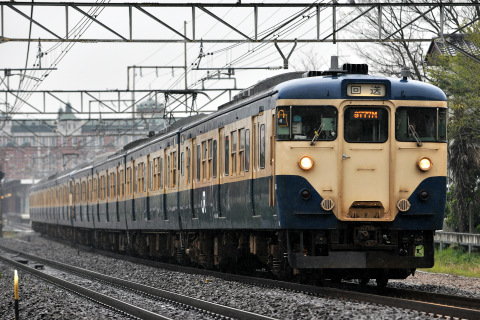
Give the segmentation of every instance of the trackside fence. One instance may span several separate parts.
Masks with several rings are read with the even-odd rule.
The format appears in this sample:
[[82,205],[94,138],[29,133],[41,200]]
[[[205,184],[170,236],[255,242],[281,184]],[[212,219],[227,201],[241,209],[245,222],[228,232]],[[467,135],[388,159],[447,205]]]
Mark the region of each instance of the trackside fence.
[[443,231],[436,231],[434,238],[434,242],[439,245],[441,251],[445,245],[458,245],[468,247],[469,253],[470,255],[473,247],[480,247],[480,234],[466,233],[447,232]]

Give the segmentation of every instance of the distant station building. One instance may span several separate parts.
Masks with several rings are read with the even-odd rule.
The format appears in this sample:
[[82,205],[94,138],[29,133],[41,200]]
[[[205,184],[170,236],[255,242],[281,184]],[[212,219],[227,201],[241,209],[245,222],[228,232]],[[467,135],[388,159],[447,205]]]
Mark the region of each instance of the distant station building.
[[128,143],[145,137],[152,131],[157,133],[163,130],[168,126],[168,122],[164,119],[164,109],[162,104],[157,104],[153,99],[149,99],[144,102],[138,104],[135,118],[123,119],[79,119],[74,113],[70,104],[66,104],[65,109],[59,108],[57,119],[51,120],[16,120],[4,117],[0,119],[0,170],[5,172],[4,181],[17,180],[36,180],[44,178],[62,170],[69,169],[98,155],[116,151]]
[[164,119],[164,106],[152,99],[148,99],[137,105],[134,117],[126,119],[81,119],[76,116],[72,106],[68,103],[58,111],[57,118],[50,120],[16,120],[4,114],[0,114],[0,170],[6,174],[0,184],[0,209],[5,221],[28,219],[28,191],[31,186],[40,180],[63,170],[70,169],[83,162],[87,162],[97,156],[115,151],[136,140],[144,138],[153,132],[158,133],[165,129],[169,122]]
[[0,189],[1,196],[0,203],[0,212],[6,224],[14,222],[15,223],[29,220],[29,215],[28,210],[29,206],[28,199],[25,195],[27,195],[31,186],[40,180],[29,180],[23,179],[21,180],[12,180],[3,183]]

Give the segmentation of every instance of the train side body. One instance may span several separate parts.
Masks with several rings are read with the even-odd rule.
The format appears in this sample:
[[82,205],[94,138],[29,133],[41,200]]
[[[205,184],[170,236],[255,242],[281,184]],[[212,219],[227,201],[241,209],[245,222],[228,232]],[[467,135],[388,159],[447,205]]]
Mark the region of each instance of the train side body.
[[[92,164],[51,178],[32,189],[32,220],[37,230],[47,233],[56,226],[63,226],[63,236],[116,251],[133,250],[134,254],[157,256],[167,255],[181,261],[189,260],[207,267],[219,266],[253,256],[277,274],[321,271],[322,276],[371,278],[378,274],[385,278],[404,278],[420,267],[433,265],[433,232],[442,228],[446,197],[446,96],[436,87],[415,81],[363,75],[339,75],[301,78],[293,73],[268,89],[250,93],[225,105],[217,112],[174,127],[167,132],[138,143]],[[307,159],[306,167],[300,167],[300,159]],[[56,192],[58,200],[48,200]]]

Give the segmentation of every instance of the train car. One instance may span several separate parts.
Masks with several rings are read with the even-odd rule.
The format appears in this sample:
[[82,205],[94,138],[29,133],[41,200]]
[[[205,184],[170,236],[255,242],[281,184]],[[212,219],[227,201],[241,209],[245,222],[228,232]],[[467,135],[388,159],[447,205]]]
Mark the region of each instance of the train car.
[[[296,276],[312,280],[357,278],[364,282],[373,278],[383,287],[390,278],[406,278],[418,268],[428,268],[434,264],[433,234],[442,228],[446,198],[446,140],[447,104],[445,94],[437,87],[403,77],[399,79],[368,75],[367,65],[346,65],[341,69],[334,66],[326,72],[289,73],[270,78],[241,93],[214,113],[180,121],[163,133],[131,144],[116,154],[92,165],[92,197],[99,194],[97,220],[93,226],[81,225],[91,240],[101,233],[103,241],[95,241],[95,245],[111,250],[128,252],[157,259],[166,259],[224,270],[266,270],[281,278]],[[45,231],[44,226],[59,222],[35,216],[32,220],[35,230]],[[32,189],[32,199],[38,199],[49,185],[45,183]],[[45,210],[35,201],[32,212]],[[74,229],[80,226],[77,219],[70,227]]]

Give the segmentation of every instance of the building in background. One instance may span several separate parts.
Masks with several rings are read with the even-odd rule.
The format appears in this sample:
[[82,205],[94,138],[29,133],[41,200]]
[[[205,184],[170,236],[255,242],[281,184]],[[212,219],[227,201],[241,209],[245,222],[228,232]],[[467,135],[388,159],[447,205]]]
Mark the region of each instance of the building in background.
[[4,172],[4,178],[0,182],[0,220],[6,225],[0,224],[0,234],[3,226],[8,227],[10,223],[29,220],[29,213],[28,193],[31,186],[41,180],[63,170],[70,169],[81,163],[86,162],[99,155],[119,150],[125,145],[131,142],[162,131],[168,126],[168,121],[164,119],[164,109],[162,104],[158,104],[151,99],[137,105],[138,112],[133,119],[81,119],[75,116],[71,104],[66,104],[65,109],[61,108],[58,112],[57,119],[49,120],[17,120],[0,113],[0,171]]
[[[465,34],[453,34],[451,35],[444,35],[444,38],[440,37],[434,38],[431,42],[426,54],[425,59],[425,63],[429,66],[438,66],[438,60],[440,56],[453,56],[457,55],[459,51],[463,52],[464,54],[476,56],[480,55],[480,49],[476,46],[474,42],[467,39]],[[448,42],[443,40],[448,39]]]
[[72,168],[81,163],[92,159],[98,155],[116,151],[131,142],[148,136],[151,131],[158,133],[167,127],[167,121],[163,118],[164,112],[163,106],[150,99],[138,105],[138,112],[135,119],[78,119],[72,111],[72,106],[68,104],[59,110],[57,119],[51,120],[16,120],[4,117],[0,121],[0,170],[5,172],[4,182],[15,180],[39,180],[60,171]]

